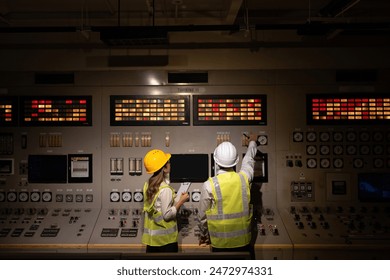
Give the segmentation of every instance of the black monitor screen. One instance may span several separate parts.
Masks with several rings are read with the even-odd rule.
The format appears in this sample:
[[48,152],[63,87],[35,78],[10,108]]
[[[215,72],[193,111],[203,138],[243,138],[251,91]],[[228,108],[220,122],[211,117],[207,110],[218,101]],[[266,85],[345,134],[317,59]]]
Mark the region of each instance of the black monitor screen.
[[174,183],[177,182],[203,182],[207,180],[209,176],[208,170],[209,166],[208,154],[172,154],[170,161],[171,162],[170,181]]
[[28,179],[29,183],[67,183],[67,155],[29,155],[28,160]]
[[362,202],[390,202],[390,173],[359,173],[358,176],[358,190],[359,200]]

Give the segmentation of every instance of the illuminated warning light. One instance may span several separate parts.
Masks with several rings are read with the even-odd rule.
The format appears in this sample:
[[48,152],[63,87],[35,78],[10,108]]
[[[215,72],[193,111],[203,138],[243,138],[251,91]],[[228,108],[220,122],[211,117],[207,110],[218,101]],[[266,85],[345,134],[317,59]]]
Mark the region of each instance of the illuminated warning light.
[[82,104],[87,104],[87,101],[85,100],[80,100],[79,103]]

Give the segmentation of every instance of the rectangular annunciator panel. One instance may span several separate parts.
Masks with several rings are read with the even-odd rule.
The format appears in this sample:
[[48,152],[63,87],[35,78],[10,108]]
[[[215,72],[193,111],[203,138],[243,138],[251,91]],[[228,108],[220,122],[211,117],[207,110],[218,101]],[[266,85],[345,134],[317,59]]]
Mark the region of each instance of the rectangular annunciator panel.
[[190,124],[190,111],[189,96],[166,96],[158,95],[160,96],[118,95],[110,96],[110,125],[113,126],[142,126],[154,126],[165,125],[169,126],[188,125]]
[[319,124],[320,125],[332,125],[337,124],[341,125],[362,124],[386,124],[390,123],[390,94],[358,94],[330,94],[308,95],[307,98],[307,123],[311,125]]
[[196,95],[193,96],[194,116],[194,125],[267,125],[267,116],[266,95],[216,95],[210,96]]

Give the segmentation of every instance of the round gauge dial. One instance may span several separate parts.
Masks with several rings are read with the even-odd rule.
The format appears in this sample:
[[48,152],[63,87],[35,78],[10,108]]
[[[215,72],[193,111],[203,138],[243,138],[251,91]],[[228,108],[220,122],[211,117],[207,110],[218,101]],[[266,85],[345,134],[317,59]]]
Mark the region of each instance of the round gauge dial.
[[374,141],[378,142],[383,141],[384,137],[383,133],[379,131],[376,131],[373,135],[373,137]]
[[38,192],[32,192],[30,198],[31,201],[34,202],[38,202],[40,199],[40,193]]
[[373,162],[374,168],[383,168],[384,166],[384,160],[381,158],[375,158]]
[[294,132],[293,135],[293,141],[296,142],[302,142],[303,140],[303,132]]
[[110,201],[113,202],[118,202],[120,200],[120,196],[119,192],[111,192],[110,195]]
[[320,167],[323,168],[329,168],[330,166],[330,160],[328,158],[324,158],[320,160]]
[[343,133],[341,132],[334,132],[333,135],[333,139],[335,142],[339,142],[343,141]]
[[317,164],[317,160],[313,158],[309,158],[308,160],[307,158],[307,167],[310,168],[316,168]]
[[328,155],[330,152],[330,147],[327,145],[324,145],[320,146],[320,154],[323,155]]
[[373,148],[373,150],[374,154],[379,155],[384,154],[384,147],[381,145],[375,145]]
[[335,145],[333,148],[333,152],[335,155],[339,155],[343,154],[343,146],[339,145]]
[[44,192],[42,195],[42,201],[46,202],[50,202],[52,199],[52,193],[50,192]]
[[268,137],[265,135],[260,135],[259,137],[258,135],[258,140],[260,144],[260,145],[264,146],[262,145],[267,145],[268,141]]
[[353,160],[353,164],[354,168],[361,168],[364,166],[364,162],[363,159],[359,158],[357,158]]
[[24,202],[28,201],[29,197],[28,192],[20,192],[19,195],[19,200],[20,202]]
[[306,151],[308,155],[315,155],[317,152],[317,147],[314,145],[309,145],[306,147]]
[[357,139],[357,137],[356,132],[352,131],[348,131],[350,132],[347,132],[346,137],[347,141],[351,142],[355,142]]
[[5,200],[5,193],[4,192],[0,192],[0,202],[4,202]]
[[363,131],[365,132],[361,132],[359,136],[360,141],[366,142],[370,140],[370,136],[369,132]]
[[342,168],[344,164],[344,163],[343,159],[337,158],[335,160],[334,158],[333,165],[334,167],[340,169],[338,168]]
[[135,192],[134,195],[134,201],[138,202],[142,202],[144,198],[143,193],[141,192]]
[[370,153],[370,147],[367,145],[362,145],[361,147],[360,145],[359,151],[360,149],[360,154],[365,155],[371,154]]
[[198,202],[200,201],[201,193],[199,192],[192,192],[192,196],[191,197],[193,202]]
[[348,155],[355,155],[357,152],[357,147],[354,145],[348,145],[346,149]]
[[132,197],[131,193],[129,192],[123,192],[122,195],[122,201],[125,202],[130,202]]
[[330,139],[330,133],[328,132],[321,132],[319,138],[320,136],[320,141],[323,142],[328,142]]
[[316,141],[317,137],[316,133],[312,131],[308,132],[306,136],[306,140],[309,142],[313,142]]
[[8,192],[7,195],[7,200],[10,202],[15,202],[17,200],[17,196],[15,192]]

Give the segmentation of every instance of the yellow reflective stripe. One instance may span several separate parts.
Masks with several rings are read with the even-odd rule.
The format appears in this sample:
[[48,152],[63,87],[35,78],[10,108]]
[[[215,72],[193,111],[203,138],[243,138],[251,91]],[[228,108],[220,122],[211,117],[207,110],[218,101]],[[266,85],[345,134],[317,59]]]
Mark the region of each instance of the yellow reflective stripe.
[[240,172],[239,175],[241,180],[242,192],[242,196],[244,212],[248,212],[250,210],[248,209],[249,205],[247,193],[246,182],[244,177]]
[[[214,188],[216,193],[217,199],[218,201],[222,201],[222,195],[220,185],[217,177],[216,176],[212,178],[214,184]],[[219,215],[223,215],[223,212],[222,203],[218,203],[218,208],[217,210]]]
[[144,234],[148,234],[152,236],[163,235],[167,235],[173,233],[177,231],[177,225],[176,225],[168,229],[151,230],[151,229],[144,228]]
[[220,232],[211,232],[209,233],[211,237],[222,238],[226,238],[239,237],[246,234],[250,233],[250,228],[245,228],[247,229],[238,230],[238,231]]
[[[246,217],[250,214],[249,210],[245,210],[247,211],[239,212],[240,213],[225,214],[209,215],[206,217],[210,220],[217,220],[232,219],[244,217]],[[247,206],[246,208],[248,208]]]

